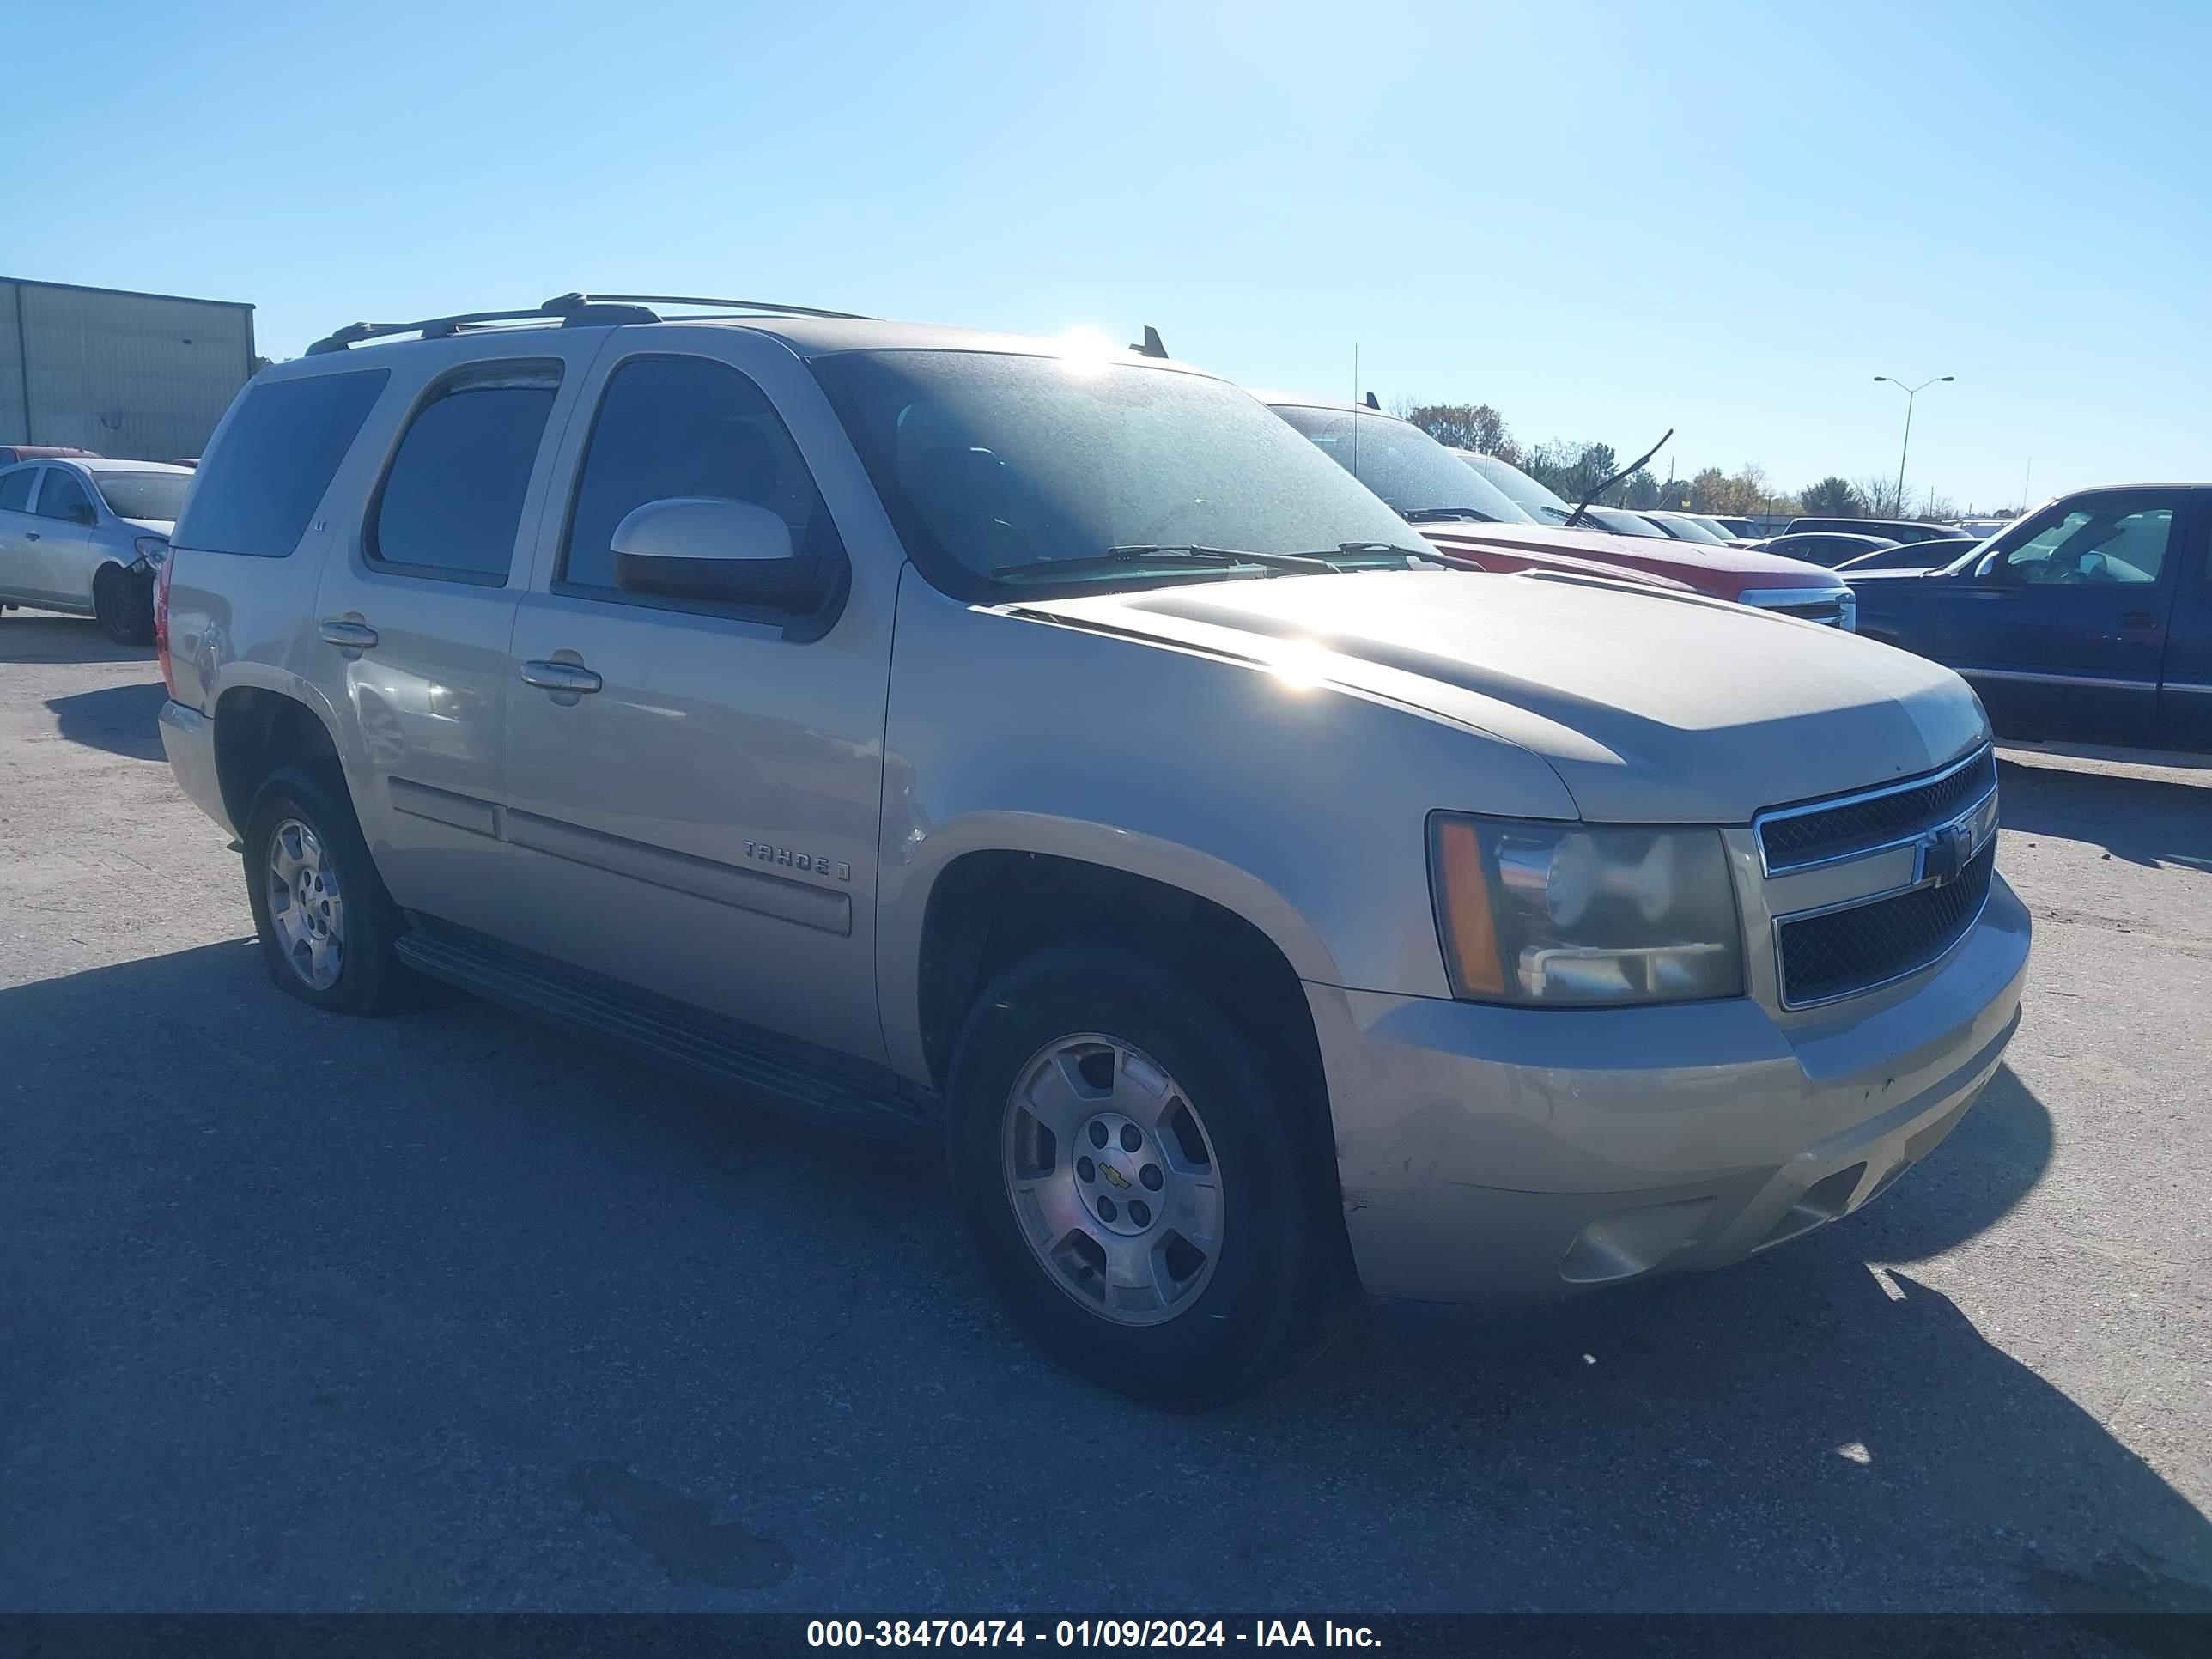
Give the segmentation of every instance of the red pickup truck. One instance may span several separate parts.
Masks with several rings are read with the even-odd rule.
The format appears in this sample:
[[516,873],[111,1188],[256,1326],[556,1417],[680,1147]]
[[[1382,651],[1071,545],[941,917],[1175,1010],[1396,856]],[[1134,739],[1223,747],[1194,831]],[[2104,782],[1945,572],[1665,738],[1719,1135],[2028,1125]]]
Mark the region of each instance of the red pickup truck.
[[1633,580],[1658,578],[1710,596],[1765,608],[1848,629],[1855,629],[1856,603],[1850,590],[1834,572],[1808,562],[1748,550],[1563,527],[1573,509],[1535,481],[1486,457],[1462,456],[1406,421],[1358,405],[1263,395],[1262,402],[1347,469],[1422,532],[1442,556],[1491,571],[1557,570],[1589,574],[1595,566]]

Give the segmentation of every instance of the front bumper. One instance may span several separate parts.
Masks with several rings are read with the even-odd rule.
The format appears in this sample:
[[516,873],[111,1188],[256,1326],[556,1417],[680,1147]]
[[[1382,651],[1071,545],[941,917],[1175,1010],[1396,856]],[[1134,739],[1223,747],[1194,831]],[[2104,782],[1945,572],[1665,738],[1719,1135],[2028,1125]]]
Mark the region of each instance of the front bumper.
[[222,796],[216,764],[212,722],[199,711],[171,701],[165,702],[157,718],[162,744],[177,781],[187,797],[229,835],[236,837],[240,830],[230,822]]
[[1901,986],[1808,1016],[1778,1016],[1752,999],[1644,1009],[1536,1011],[1307,986],[1329,1088],[1347,1233],[1364,1285],[1376,1296],[1449,1304],[1540,1296],[1669,1271],[1725,1266],[1849,1212],[1877,1194],[1943,1139],[1990,1078],[2016,1026],[2031,932],[2026,908],[1998,875],[1979,922],[1940,964]]

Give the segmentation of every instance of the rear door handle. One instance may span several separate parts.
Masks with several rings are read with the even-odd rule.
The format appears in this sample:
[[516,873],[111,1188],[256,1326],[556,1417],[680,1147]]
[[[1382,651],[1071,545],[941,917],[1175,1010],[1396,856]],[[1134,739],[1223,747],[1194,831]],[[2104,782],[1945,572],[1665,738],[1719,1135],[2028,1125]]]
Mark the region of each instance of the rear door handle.
[[319,635],[325,641],[338,647],[351,659],[378,644],[379,635],[375,629],[356,620],[340,618],[320,620],[318,624]]
[[544,660],[532,660],[523,663],[520,672],[524,683],[556,693],[580,695],[595,693],[601,690],[603,682],[599,674],[577,664]]
[[26,539],[32,541],[38,541],[42,539],[42,533],[35,531],[27,531],[26,534]]
[[2148,611],[2131,611],[2122,614],[2118,619],[2119,624],[2122,628],[2145,629],[2156,628],[2159,621],[2157,613]]

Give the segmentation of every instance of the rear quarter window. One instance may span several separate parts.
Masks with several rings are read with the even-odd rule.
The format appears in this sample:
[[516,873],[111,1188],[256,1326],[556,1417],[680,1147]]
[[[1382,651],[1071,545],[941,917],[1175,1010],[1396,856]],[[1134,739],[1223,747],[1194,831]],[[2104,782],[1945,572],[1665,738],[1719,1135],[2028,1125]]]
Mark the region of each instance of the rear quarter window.
[[264,557],[285,557],[293,552],[368,414],[390,378],[388,369],[349,371],[249,386],[201,465],[174,538],[178,546]]

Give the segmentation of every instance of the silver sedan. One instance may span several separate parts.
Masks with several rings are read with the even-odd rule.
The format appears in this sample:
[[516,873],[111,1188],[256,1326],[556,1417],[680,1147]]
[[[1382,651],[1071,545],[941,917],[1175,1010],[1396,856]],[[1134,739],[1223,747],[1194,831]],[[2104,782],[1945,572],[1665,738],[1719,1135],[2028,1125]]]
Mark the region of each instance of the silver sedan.
[[17,605],[95,616],[109,636],[122,644],[153,643],[153,574],[167,554],[170,533],[193,471],[167,463],[54,457],[0,469],[0,609]]

